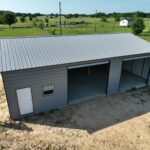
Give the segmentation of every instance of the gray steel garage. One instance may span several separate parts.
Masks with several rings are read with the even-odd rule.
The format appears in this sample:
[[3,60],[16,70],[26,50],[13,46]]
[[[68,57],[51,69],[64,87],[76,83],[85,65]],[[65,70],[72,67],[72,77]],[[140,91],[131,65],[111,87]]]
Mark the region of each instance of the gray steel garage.
[[89,35],[67,36],[43,37],[0,38],[0,71],[2,76],[11,119],[18,119],[30,115],[48,111],[51,109],[58,108],[85,100],[100,96],[108,96],[117,94],[133,88],[137,88],[150,85],[150,43],[141,39],[140,38],[129,33],[120,33],[116,34]]

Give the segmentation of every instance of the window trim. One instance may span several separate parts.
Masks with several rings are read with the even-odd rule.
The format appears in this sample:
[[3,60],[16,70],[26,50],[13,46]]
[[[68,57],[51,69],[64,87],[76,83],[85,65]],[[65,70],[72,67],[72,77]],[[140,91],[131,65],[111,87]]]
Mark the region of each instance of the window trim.
[[[55,94],[55,84],[54,83],[50,83],[48,84],[44,84],[41,86],[42,92],[42,96],[47,97],[47,96],[51,96]],[[49,85],[53,85],[54,89],[53,88],[53,93],[49,94],[47,94],[45,95],[43,90],[43,86],[48,86]]]

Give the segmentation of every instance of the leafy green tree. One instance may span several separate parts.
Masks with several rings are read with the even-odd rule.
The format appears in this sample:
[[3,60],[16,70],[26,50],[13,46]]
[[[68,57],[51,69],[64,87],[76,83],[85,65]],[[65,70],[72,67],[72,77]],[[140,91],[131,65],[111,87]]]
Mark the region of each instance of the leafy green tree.
[[29,21],[32,21],[33,19],[31,15],[29,17]]
[[0,15],[0,24],[4,24],[5,23],[4,16],[2,15]]
[[120,21],[120,15],[119,17],[118,15],[114,17],[115,21]]
[[44,25],[43,21],[40,21],[38,25],[41,30],[44,30]]
[[25,16],[21,16],[20,19],[21,22],[25,22],[26,20],[25,21],[26,17]]
[[112,15],[114,17],[115,21],[120,21],[120,14],[114,12]]
[[37,27],[38,25],[39,20],[36,16],[32,21],[34,27]]
[[57,14],[53,15],[56,17],[54,18],[58,18],[59,15]]
[[49,18],[53,18],[54,16],[54,14],[52,12],[49,16],[51,17]]
[[53,29],[51,32],[52,35],[56,35],[56,29]]
[[37,25],[37,21],[34,19],[32,22],[34,27],[38,26]]
[[146,17],[146,14],[143,12],[137,11],[135,14],[136,16],[142,18]]
[[104,16],[101,18],[102,22],[107,22],[107,20],[106,16]]
[[48,29],[49,23],[49,18],[47,16],[45,19],[45,25]]
[[45,18],[45,22],[48,23],[49,21],[49,19],[47,18]]
[[79,17],[79,14],[74,14],[74,17],[77,18]]
[[138,35],[143,32],[143,31],[145,27],[143,20],[139,18],[135,18],[137,19],[134,19],[132,26],[132,30],[135,35]]
[[10,28],[11,26],[11,25],[17,22],[17,21],[16,17],[14,13],[8,12],[9,13],[5,13],[4,16],[4,23],[9,25]]
[[67,20],[68,19],[70,19],[74,16],[71,14],[69,14],[65,16]]

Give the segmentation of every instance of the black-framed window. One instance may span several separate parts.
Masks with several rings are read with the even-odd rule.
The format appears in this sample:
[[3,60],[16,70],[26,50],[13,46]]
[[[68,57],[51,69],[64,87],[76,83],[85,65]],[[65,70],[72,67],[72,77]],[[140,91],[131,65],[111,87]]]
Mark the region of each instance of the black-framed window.
[[42,86],[43,95],[46,95],[44,96],[54,94],[54,84],[48,84],[50,85],[46,85]]

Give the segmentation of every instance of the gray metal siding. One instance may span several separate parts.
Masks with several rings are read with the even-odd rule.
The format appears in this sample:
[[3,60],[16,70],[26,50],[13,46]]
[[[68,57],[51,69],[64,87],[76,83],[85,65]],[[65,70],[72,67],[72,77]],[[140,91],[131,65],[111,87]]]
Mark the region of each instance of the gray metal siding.
[[134,60],[133,62],[133,66],[132,69],[133,67],[132,72],[133,73],[136,75],[141,76],[143,67],[144,59],[140,59],[138,60]]
[[147,82],[147,85],[150,86],[150,74],[149,74]]
[[117,59],[112,59],[110,64],[109,77],[108,82],[108,86],[107,95],[111,95],[116,94],[118,93],[120,81],[122,66],[122,59],[120,58],[115,58]]
[[144,59],[131,60],[125,61],[123,63],[123,69],[127,71],[132,72],[132,73],[141,77],[147,80],[148,75],[150,67],[150,58],[144,58],[146,59],[142,58]]
[[132,69],[132,61],[125,61],[123,64],[123,69],[127,71],[131,71]]
[[150,68],[150,58],[146,58],[144,62],[144,66],[143,70],[142,77],[147,80]]
[[[17,100],[16,91],[18,89],[29,87],[31,87],[33,100],[34,112],[35,113],[37,113],[50,110],[51,108],[60,107],[67,105],[67,70],[67,66],[56,66],[54,67],[45,67],[33,69],[29,69],[17,71],[14,71],[2,73],[4,83],[7,97],[8,98],[8,102],[11,118],[16,119],[20,118],[21,117],[19,111]],[[110,61],[110,66],[108,84],[107,91],[107,95],[113,95],[118,93],[119,87],[122,68],[122,58],[116,58],[111,60]],[[53,95],[49,96],[43,96],[42,91],[42,85],[46,85],[49,84],[55,84],[55,90]],[[145,75],[148,74],[150,65],[150,58],[146,58],[144,69],[144,72],[143,76],[147,76]],[[149,76],[148,84],[150,85],[150,78]],[[81,62],[80,65],[85,63]]]
[[[34,69],[26,70],[11,72],[3,73],[3,78],[9,107],[11,118],[16,119],[20,118],[21,117],[19,111],[16,93],[16,90],[28,87],[31,87],[32,92],[33,104],[34,113],[44,112],[56,107],[61,107],[67,104],[67,67],[54,67],[56,68],[49,67],[45,67],[47,68]],[[48,84],[54,84],[55,86],[54,94],[52,95],[47,96],[43,96],[42,91],[42,85],[46,85]]]

